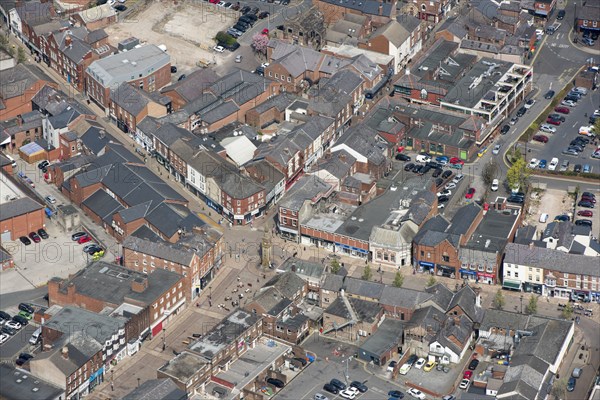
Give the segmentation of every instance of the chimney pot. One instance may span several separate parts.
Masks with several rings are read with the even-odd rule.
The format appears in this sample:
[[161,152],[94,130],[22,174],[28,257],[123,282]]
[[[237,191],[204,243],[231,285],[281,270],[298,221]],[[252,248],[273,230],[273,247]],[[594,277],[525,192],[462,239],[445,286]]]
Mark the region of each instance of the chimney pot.
[[61,353],[61,354],[64,359],[68,359],[69,358],[68,355],[68,346],[67,348],[66,346],[62,348]]

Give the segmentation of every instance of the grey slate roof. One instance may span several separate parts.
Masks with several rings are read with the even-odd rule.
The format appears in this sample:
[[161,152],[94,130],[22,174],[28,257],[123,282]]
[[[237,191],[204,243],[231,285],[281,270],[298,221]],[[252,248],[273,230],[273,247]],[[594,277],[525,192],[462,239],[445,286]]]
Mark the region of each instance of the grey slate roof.
[[[372,15],[376,16],[381,15],[385,16],[390,17],[393,10],[394,4],[392,3],[382,3],[377,1],[371,0],[367,0],[363,2],[358,2],[350,0],[343,0],[339,1],[333,0],[322,0],[326,3],[329,3],[338,6],[358,11],[364,14]],[[381,5],[381,13],[379,9]]]
[[414,308],[420,304],[432,298],[432,294],[421,291],[414,290],[406,288],[398,288],[391,286],[384,286],[379,302],[384,305],[395,306],[400,306],[408,308]]
[[305,281],[293,272],[292,271],[288,271],[283,273],[275,275],[264,284],[263,289],[266,288],[273,287],[279,291],[281,295],[288,299],[295,299],[298,292],[300,292],[305,285]]
[[379,137],[378,132],[366,125],[362,124],[363,125],[354,125],[347,130],[345,132],[338,140],[335,144],[334,147],[344,144],[355,151],[368,159],[369,163],[379,166],[386,162],[386,158],[383,152],[388,148]]
[[83,134],[80,138],[84,147],[88,149],[90,153],[95,155],[99,154],[103,150],[112,142],[118,142],[111,134],[107,132],[100,126],[93,123]]
[[173,380],[166,378],[161,379],[154,379],[145,381],[139,386],[124,396],[121,400],[186,400],[188,397],[186,392],[182,390],[175,384]]
[[41,209],[44,207],[32,199],[28,197],[24,197],[1,204],[0,205],[0,217],[2,221]]
[[323,281],[321,285],[321,290],[326,290],[335,292],[339,292],[343,287],[344,281],[344,277],[340,275],[332,274],[326,274]]
[[383,293],[386,286],[382,284],[377,282],[365,281],[357,278],[347,277],[344,282],[344,289],[347,293],[363,297],[375,299],[380,299]]
[[[53,315],[50,320],[45,322],[44,326],[49,329],[55,330],[62,333],[66,336],[70,336],[76,333],[82,334],[91,339],[103,344],[108,340],[111,340],[112,336],[125,326],[126,318],[103,315],[80,308],[72,306],[67,306],[62,308],[59,312]],[[88,355],[94,355],[95,351],[92,350]]]
[[[458,321],[456,321],[454,316],[448,316],[443,323],[441,328],[437,333],[432,341],[437,341],[444,346],[452,350],[455,354],[460,355],[463,349],[468,343],[469,338],[473,331],[473,324],[466,316],[462,315],[458,317]],[[451,337],[458,341],[462,346],[457,345],[454,341],[450,339]]]
[[22,400],[24,393],[27,393],[27,400],[41,400],[56,399],[60,397],[66,392],[62,389],[33,375],[24,369],[4,363],[0,364],[0,379],[3,383],[0,386],[0,397],[6,400]]
[[[360,322],[372,323],[376,321],[375,317],[382,311],[382,307],[378,304],[374,302],[349,297],[347,299]],[[346,304],[341,297],[337,297],[334,301],[325,311],[326,313],[340,317],[348,320],[352,320],[352,312],[346,308]]]
[[141,90],[126,82],[122,82],[117,88],[110,91],[110,99],[117,105],[135,117],[139,115],[152,100],[149,95],[147,95],[145,91]]
[[391,319],[385,319],[378,328],[376,332],[368,337],[366,341],[359,347],[359,351],[364,351],[368,353],[382,356],[393,348],[395,348],[401,343],[403,335],[403,323],[399,321]]
[[280,201],[279,206],[291,210],[299,210],[304,202],[311,200],[317,196],[321,196],[331,190],[331,186],[316,176],[304,175],[294,185],[284,196]]
[[12,68],[9,68],[2,71],[3,80],[0,83],[0,98],[6,100],[21,96],[32,87],[34,83],[41,79],[51,82],[50,78],[42,74],[40,70],[36,67],[29,68],[23,64],[18,64]]
[[507,243],[505,250],[505,256],[504,263],[508,263],[533,267],[553,271],[583,275],[594,277],[600,277],[600,270],[598,267],[598,259],[595,257],[576,254],[569,254],[561,251],[548,248],[534,247],[512,243]]
[[446,231],[451,234],[462,235],[466,233],[482,210],[480,206],[473,202],[460,208],[456,213],[452,219],[451,224]]
[[447,309],[449,310],[457,306],[461,308],[471,321],[475,323],[480,323],[483,319],[485,311],[479,306],[477,306],[476,301],[477,295],[474,291],[469,285],[465,285],[465,286],[455,293]]
[[151,73],[170,63],[170,56],[153,44],[148,44],[141,47],[133,49],[129,51],[115,54],[93,62],[88,68],[87,72],[104,86],[112,88],[117,87],[120,83],[134,79],[137,79],[139,75],[146,76]]
[[448,287],[440,283],[438,283],[433,286],[429,287],[425,289],[426,292],[432,294],[432,300],[444,310],[444,312],[448,310],[449,306],[452,301],[454,294]]
[[186,79],[165,87],[161,89],[161,93],[165,93],[171,90],[173,90],[179,94],[186,102],[190,102],[194,100],[203,93],[203,91],[212,85],[219,78],[212,68],[201,68],[187,75]]
[[[162,268],[156,268],[151,274],[147,274],[124,268],[118,265],[100,261],[96,261],[89,264],[70,278],[65,280],[61,285],[60,291],[66,294],[69,284],[74,284],[78,293],[105,302],[118,306],[129,299],[147,305],[153,302],[177,283],[182,277],[178,274]],[[132,291],[132,282],[147,279],[148,283],[147,289],[140,293]]]
[[119,202],[112,197],[103,189],[99,189],[83,201],[81,204],[89,209],[97,215],[103,220],[124,208]]
[[[45,360],[50,362],[63,374],[67,377],[80,368],[94,355],[101,351],[105,342],[100,343],[89,335],[84,334],[80,329],[70,335],[64,335],[55,345],[51,350],[38,354],[35,358],[30,360],[31,364]],[[68,351],[68,360],[62,356],[62,349],[66,347]]]

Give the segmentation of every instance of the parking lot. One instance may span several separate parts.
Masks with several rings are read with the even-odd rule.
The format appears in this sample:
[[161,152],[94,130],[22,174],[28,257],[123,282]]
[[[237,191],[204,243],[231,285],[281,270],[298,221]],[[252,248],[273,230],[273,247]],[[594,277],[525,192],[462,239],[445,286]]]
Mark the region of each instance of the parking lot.
[[591,158],[591,154],[598,146],[593,144],[593,140],[585,147],[583,152],[576,156],[562,154],[562,151],[567,149],[571,141],[579,136],[579,128],[583,126],[589,126],[589,118],[595,111],[600,108],[600,92],[594,90],[581,98],[575,107],[570,107],[570,114],[560,114],[565,117],[565,121],[559,126],[552,126],[557,129],[555,133],[551,133],[539,132],[548,138],[548,143],[542,143],[532,140],[527,145],[528,150],[527,157],[528,161],[534,158],[541,160],[545,160],[549,163],[553,157],[557,157],[561,163],[565,160],[570,161],[569,170],[573,170],[576,164],[583,166],[587,163],[591,168],[590,172],[597,173],[600,171],[600,159]]
[[20,329],[17,334],[13,336],[7,341],[0,346],[0,362],[10,362],[15,360],[21,352],[31,353],[34,347],[28,343],[33,333],[38,327],[30,324],[25,327]]

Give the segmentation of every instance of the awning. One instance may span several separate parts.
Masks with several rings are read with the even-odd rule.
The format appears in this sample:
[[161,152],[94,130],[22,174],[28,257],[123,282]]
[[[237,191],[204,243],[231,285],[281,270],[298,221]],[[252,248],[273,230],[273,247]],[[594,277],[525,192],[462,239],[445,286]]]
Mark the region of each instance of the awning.
[[506,279],[503,282],[503,287],[505,288],[517,290],[521,290],[521,282],[519,281],[513,281]]

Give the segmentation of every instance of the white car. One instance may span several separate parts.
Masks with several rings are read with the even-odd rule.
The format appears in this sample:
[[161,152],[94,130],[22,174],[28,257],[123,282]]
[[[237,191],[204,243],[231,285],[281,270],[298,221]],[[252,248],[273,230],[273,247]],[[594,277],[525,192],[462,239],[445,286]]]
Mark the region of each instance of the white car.
[[359,390],[353,387],[349,387],[341,392],[340,391],[340,396],[343,398],[351,400],[354,400],[359,393],[360,393]]
[[458,184],[464,177],[464,175],[463,174],[459,174],[457,175],[456,175],[452,181],[453,182],[456,184]]
[[0,335],[0,344],[2,344],[7,341],[10,337],[10,335],[3,333],[1,334]]
[[548,170],[553,171],[555,171],[559,163],[559,159],[555,157],[556,158],[553,158],[548,166]]
[[220,53],[223,53],[225,49],[224,48],[224,47],[218,45],[214,47],[213,46],[213,50]]
[[443,196],[451,196],[452,193],[451,190],[445,189],[447,190],[444,190],[438,193],[437,194],[438,197]]
[[498,179],[494,179],[491,185],[491,191],[497,191],[499,188],[499,181]]
[[530,168],[534,169],[538,167],[540,161],[538,159],[534,158],[532,158],[528,166]]
[[45,199],[48,203],[53,204],[57,203],[56,202],[56,200],[53,196],[49,195],[45,197]]
[[600,109],[598,109],[594,111],[593,116],[596,117],[600,116]]
[[426,398],[425,394],[419,390],[418,390],[414,388],[410,388],[407,392],[409,395],[417,399],[421,400],[425,400]]
[[22,327],[20,323],[11,320],[11,321],[6,322],[5,326],[7,326],[16,330],[18,330]]
[[492,151],[492,154],[496,155],[499,154],[499,153],[501,146],[502,145],[498,144],[496,145],[495,145]]
[[421,369],[425,363],[426,361],[425,359],[421,358],[420,357],[414,365],[415,368],[417,369]]
[[420,154],[416,156],[415,161],[421,163],[426,163],[431,162],[431,157],[424,155]]
[[548,124],[543,124],[540,126],[540,130],[544,132],[550,133],[554,133],[556,132],[556,128]]
[[221,7],[225,7],[223,6],[227,3],[224,1],[219,1],[219,3],[217,3],[217,6]]
[[561,102],[561,106],[562,105],[570,107],[576,107],[577,103],[571,100],[564,100]]
[[450,182],[445,185],[445,189],[449,190],[452,189],[456,188],[456,183],[452,182]]
[[467,390],[469,388],[471,381],[468,379],[462,379],[460,383],[459,388],[463,390]]
[[536,101],[534,99],[530,99],[524,104],[524,108],[527,109],[529,109],[534,105]]

